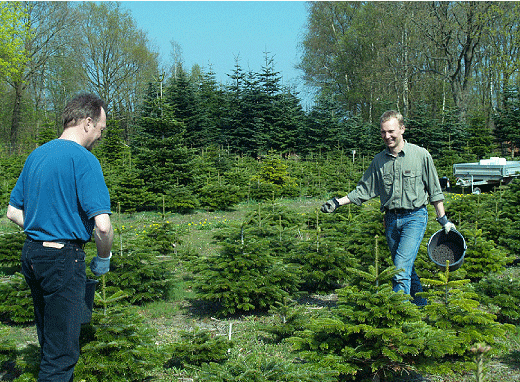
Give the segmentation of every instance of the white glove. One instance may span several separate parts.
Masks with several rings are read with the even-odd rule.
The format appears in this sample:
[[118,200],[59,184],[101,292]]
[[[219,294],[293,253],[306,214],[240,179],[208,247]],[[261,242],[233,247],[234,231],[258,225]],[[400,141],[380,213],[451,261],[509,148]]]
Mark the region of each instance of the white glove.
[[444,226],[445,232],[447,235],[450,231],[451,229],[456,230],[456,229],[455,225],[451,222],[447,221],[449,222],[445,225]]
[[444,229],[446,234],[447,234],[452,230],[456,230],[456,228],[454,224],[448,220],[446,215],[443,215],[445,216],[436,219],[439,223]]
[[95,276],[100,276],[107,273],[110,269],[110,260],[112,256],[112,255],[111,251],[109,257],[105,258],[102,258],[98,255],[91,260],[90,266],[91,270]]

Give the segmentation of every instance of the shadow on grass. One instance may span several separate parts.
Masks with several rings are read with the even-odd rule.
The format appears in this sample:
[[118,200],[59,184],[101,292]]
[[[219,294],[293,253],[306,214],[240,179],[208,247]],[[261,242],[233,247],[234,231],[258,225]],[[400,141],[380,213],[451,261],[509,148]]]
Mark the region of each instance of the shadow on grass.
[[508,365],[509,368],[513,369],[520,370],[520,350],[514,350],[509,353],[503,356],[502,359],[504,363]]
[[189,304],[188,308],[188,312],[192,315],[200,318],[214,316],[218,315],[218,314],[221,309],[221,304],[216,302],[211,302],[203,300],[193,299],[188,299]]
[[13,381],[22,375],[26,375],[28,377],[32,377],[35,381],[39,372],[40,352],[39,346],[34,344],[28,344],[27,346],[15,352],[12,357],[11,357],[0,365],[0,381]]

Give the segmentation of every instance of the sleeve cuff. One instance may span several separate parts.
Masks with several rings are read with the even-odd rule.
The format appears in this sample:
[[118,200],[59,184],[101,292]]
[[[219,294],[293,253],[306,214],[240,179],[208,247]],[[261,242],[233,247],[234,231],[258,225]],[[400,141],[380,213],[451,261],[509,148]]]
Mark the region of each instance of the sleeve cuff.
[[444,215],[444,216],[436,218],[436,219],[440,225],[444,227],[448,222],[448,219],[446,215]]
[[109,256],[104,258],[99,256],[98,254],[97,257],[102,261],[108,261],[110,260],[112,256],[112,252],[110,252]]

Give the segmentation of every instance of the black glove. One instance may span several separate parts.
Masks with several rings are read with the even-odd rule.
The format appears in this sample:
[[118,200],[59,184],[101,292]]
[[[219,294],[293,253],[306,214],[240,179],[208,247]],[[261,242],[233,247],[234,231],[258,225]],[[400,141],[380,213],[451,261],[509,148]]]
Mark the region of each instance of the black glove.
[[321,208],[321,211],[325,213],[332,213],[340,205],[337,199],[334,197],[323,204]]

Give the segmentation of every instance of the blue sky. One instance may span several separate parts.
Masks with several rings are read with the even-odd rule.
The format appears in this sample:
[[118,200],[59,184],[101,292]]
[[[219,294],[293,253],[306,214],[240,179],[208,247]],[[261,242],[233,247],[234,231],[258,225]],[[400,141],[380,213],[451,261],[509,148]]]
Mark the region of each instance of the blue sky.
[[307,19],[307,4],[302,1],[122,1],[122,8],[129,10],[139,29],[146,32],[151,43],[160,54],[162,64],[166,66],[171,63],[171,40],[175,41],[181,47],[184,66],[189,71],[193,65],[197,64],[207,69],[211,64],[218,80],[226,83],[235,66],[235,58],[239,57],[239,63],[244,71],[260,72],[265,62],[264,51],[274,58],[274,67],[281,75],[285,84],[296,88],[301,92],[302,99],[306,97],[301,78],[302,72],[293,68],[299,63],[301,51],[298,46],[302,39]]

